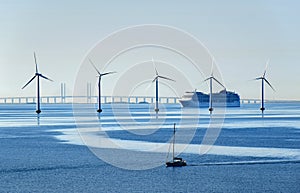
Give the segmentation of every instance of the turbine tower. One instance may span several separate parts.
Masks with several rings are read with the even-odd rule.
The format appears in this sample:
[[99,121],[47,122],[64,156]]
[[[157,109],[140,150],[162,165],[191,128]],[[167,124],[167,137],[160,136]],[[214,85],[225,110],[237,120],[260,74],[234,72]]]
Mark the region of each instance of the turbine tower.
[[224,85],[216,79],[213,75],[213,73],[210,74],[212,75],[203,81],[205,81],[209,80],[210,82],[210,93],[209,104],[209,108],[210,114],[211,114],[213,110],[212,103],[212,94],[213,90],[212,86],[213,86],[212,84],[213,80],[214,80],[225,89],[226,89]]
[[155,103],[156,101],[155,107],[155,111],[157,114],[159,110],[158,105],[159,98],[158,93],[159,92],[158,89],[159,91],[158,86],[159,86],[158,79],[161,78],[167,80],[174,81],[174,82],[176,81],[167,77],[161,76],[159,75],[157,70],[155,66],[155,64],[153,59],[152,57],[152,62],[154,66],[156,74],[155,78],[153,79],[152,84],[154,81],[156,86],[155,89],[156,92],[155,97]]
[[29,84],[37,77],[37,108],[36,112],[37,114],[41,113],[40,104],[40,77],[41,77],[47,80],[52,81],[54,81],[50,79],[38,72],[38,67],[36,57],[35,51],[34,53],[34,59],[36,67],[36,71],[34,76],[21,88],[23,89]]
[[261,101],[261,107],[260,109],[262,112],[263,113],[265,109],[264,104],[264,82],[266,82],[274,92],[275,90],[269,82],[265,77],[266,73],[266,71],[269,61],[268,61],[266,65],[266,68],[262,76],[254,79],[255,80],[259,80],[263,81],[261,83],[261,98],[262,96]]
[[98,108],[97,112],[100,113],[102,112],[101,105],[101,80],[102,76],[103,76],[107,75],[112,74],[117,72],[112,72],[100,73],[100,72],[96,67],[93,62],[89,59],[90,62],[96,71],[97,71],[98,75]]

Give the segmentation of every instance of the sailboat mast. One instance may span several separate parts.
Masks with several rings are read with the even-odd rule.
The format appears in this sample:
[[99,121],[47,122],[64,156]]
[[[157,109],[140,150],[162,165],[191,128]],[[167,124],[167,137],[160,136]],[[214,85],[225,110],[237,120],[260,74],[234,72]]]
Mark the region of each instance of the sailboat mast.
[[173,137],[173,153],[172,158],[173,156],[173,161],[174,163],[174,159],[175,155],[174,157],[175,151],[175,125],[177,124],[174,123]]

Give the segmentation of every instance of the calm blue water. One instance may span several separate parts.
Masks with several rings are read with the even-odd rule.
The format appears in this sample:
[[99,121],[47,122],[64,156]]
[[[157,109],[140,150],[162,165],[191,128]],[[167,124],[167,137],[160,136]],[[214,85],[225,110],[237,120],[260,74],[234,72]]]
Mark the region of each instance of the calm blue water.
[[[100,118],[94,113],[96,107],[89,105],[81,105],[77,107],[77,112],[73,114],[72,105],[68,104],[58,105],[43,105],[40,117],[35,114],[35,106],[31,104],[24,105],[0,105],[0,192],[264,192],[300,192],[300,103],[275,103],[266,105],[266,111],[263,118],[259,110],[259,104],[246,104],[239,108],[227,109],[222,129],[212,149],[205,154],[199,154],[199,148],[210,122],[210,116],[207,109],[200,109],[199,117],[194,115],[192,111],[182,111],[179,105],[167,105],[158,120],[153,118],[152,107],[148,105],[130,105],[130,117],[124,110],[124,106],[120,105],[112,111],[111,105],[104,105],[103,113]],[[178,134],[177,138],[178,146],[187,145],[185,136],[192,136],[189,144],[180,154],[188,163],[188,167],[176,168],[166,168],[164,165],[167,149],[165,151],[149,148],[161,144],[168,144],[172,134],[172,123],[178,123]],[[153,156],[154,167],[150,167],[146,160],[148,155]],[[108,138],[119,146],[111,146],[101,143]],[[77,128],[82,135],[80,139]],[[90,144],[89,148],[82,143]],[[87,130],[89,135],[83,136]],[[96,128],[91,133],[90,128]],[[195,125],[195,116],[197,121]]]

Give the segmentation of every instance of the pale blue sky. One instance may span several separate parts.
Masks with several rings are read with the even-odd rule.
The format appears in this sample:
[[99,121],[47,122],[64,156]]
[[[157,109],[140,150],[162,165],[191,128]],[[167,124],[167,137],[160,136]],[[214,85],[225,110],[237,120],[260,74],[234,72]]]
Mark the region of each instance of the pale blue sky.
[[[267,59],[270,59],[267,77],[276,90],[275,94],[267,87],[266,99],[300,99],[300,37],[299,33],[300,29],[300,1],[284,0],[222,1],[217,0],[205,1],[134,1],[59,1],[55,0],[46,2],[29,0],[28,1],[0,0],[0,97],[11,96],[35,96],[35,83],[22,91],[21,87],[34,75],[33,51],[36,51],[40,72],[56,81],[52,83],[46,81],[42,82],[42,95],[58,95],[60,90],[60,83],[64,81],[67,85],[67,93],[71,94],[75,77],[82,61],[90,49],[103,38],[117,30],[134,25],[147,24],[156,24],[169,25],[186,31],[196,37],[210,50],[218,64],[226,87],[239,93],[242,98],[260,98],[260,82],[248,81],[263,73]],[[109,77],[104,87],[109,87]]]

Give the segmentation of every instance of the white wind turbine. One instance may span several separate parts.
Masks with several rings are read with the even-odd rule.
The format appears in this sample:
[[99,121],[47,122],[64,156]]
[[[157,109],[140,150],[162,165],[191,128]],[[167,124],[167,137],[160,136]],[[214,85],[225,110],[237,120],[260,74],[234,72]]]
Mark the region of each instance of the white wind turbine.
[[224,85],[213,76],[213,72],[210,74],[212,75],[203,81],[208,81],[209,79],[210,83],[210,90],[209,105],[209,110],[211,114],[213,110],[212,94],[213,90],[213,83],[212,85],[213,80],[215,81],[225,89],[226,89]]
[[40,77],[41,77],[47,80],[52,81],[54,81],[50,79],[38,72],[38,67],[36,57],[35,51],[34,53],[34,59],[36,67],[35,75],[21,88],[23,89],[29,84],[37,77],[37,108],[36,112],[37,114],[41,113],[40,104]]
[[262,76],[260,77],[255,78],[254,80],[259,80],[263,81],[261,83],[261,107],[260,109],[262,112],[263,113],[265,109],[264,104],[264,82],[266,82],[274,92],[275,90],[267,79],[265,78],[267,66],[268,66],[269,60],[268,60],[266,64],[266,67],[264,72]]
[[155,82],[156,87],[155,88],[156,93],[155,94],[155,111],[157,114],[159,110],[158,106],[159,96],[159,83],[158,83],[160,78],[163,79],[171,81],[175,81],[174,82],[176,81],[172,79],[164,76],[159,75],[159,74],[156,68],[153,57],[152,59],[152,62],[154,66],[156,75],[152,82]]
[[213,76],[213,68],[214,64],[214,60],[212,57],[212,65],[211,72],[211,76],[204,80],[204,82],[209,80],[210,82],[210,88],[209,103],[209,108],[210,114],[212,114],[213,108],[213,101],[212,97],[213,89],[213,80],[214,80],[226,90],[225,86]]
[[98,75],[98,108],[97,112],[100,113],[102,112],[101,105],[101,80],[102,76],[103,76],[107,75],[112,74],[117,72],[112,72],[100,73],[100,72],[96,67],[93,62],[89,59],[90,62],[96,71],[97,71]]

